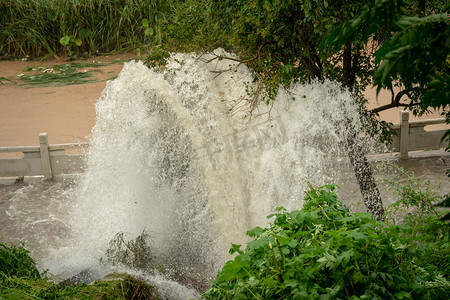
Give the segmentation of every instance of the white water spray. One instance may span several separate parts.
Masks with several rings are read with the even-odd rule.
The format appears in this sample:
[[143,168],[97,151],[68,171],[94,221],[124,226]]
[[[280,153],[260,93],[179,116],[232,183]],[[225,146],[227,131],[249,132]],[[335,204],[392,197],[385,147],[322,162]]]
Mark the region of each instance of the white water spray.
[[[352,174],[343,140],[339,134],[345,132],[349,115],[354,128],[360,128],[358,110],[349,92],[342,90],[339,84],[330,82],[293,85],[289,91],[281,90],[268,118],[268,107],[258,107],[260,116],[254,115],[250,122],[243,117],[244,112],[238,112],[232,116],[228,113],[233,105],[246,102],[247,88],[253,77],[246,67],[227,60],[206,64],[192,55],[173,55],[164,71],[150,70],[140,62],[127,62],[117,79],[108,83],[96,105],[97,117],[90,148],[87,171],[80,183],[78,198],[72,212],[71,224],[78,246],[77,265],[83,260],[87,267],[104,255],[110,241],[118,231],[136,237],[145,229],[153,238],[152,250],[159,260],[179,276],[201,280],[202,276],[212,278],[227,259],[227,251],[232,243],[244,243],[246,230],[267,224],[266,216],[278,206],[296,210],[302,205],[303,193],[308,181],[315,186],[340,182],[344,174]],[[232,68],[228,73],[220,71]]]

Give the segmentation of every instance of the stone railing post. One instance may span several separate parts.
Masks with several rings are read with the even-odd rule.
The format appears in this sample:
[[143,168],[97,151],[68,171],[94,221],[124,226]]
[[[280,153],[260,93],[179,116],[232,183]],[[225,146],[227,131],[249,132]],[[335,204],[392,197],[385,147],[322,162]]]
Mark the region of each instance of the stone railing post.
[[401,123],[400,124],[400,159],[408,159],[409,138],[409,112],[405,111],[401,111],[400,114]]
[[43,133],[39,134],[40,149],[40,153],[41,159],[40,157],[41,162],[42,170],[44,177],[44,179],[47,179],[52,178],[52,171],[50,161],[49,151],[48,138],[48,134],[46,133]]

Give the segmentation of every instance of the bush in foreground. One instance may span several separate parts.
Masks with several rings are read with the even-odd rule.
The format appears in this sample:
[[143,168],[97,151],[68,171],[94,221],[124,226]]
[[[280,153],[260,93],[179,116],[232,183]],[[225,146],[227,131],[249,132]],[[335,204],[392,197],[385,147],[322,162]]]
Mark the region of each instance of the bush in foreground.
[[29,251],[22,246],[16,246],[12,244],[8,244],[0,243],[0,299],[151,299],[158,299],[153,287],[143,281],[129,275],[115,274],[111,280],[104,280],[97,281],[91,284],[84,284],[73,286],[67,286],[59,285],[51,281],[44,277],[45,274],[40,274],[36,267],[34,260],[29,256]]
[[334,192],[335,186],[323,186],[306,192],[306,203],[301,210],[288,212],[282,207],[277,209],[277,213],[268,216],[275,219],[269,228],[256,227],[246,233],[254,239],[248,243],[245,250],[241,250],[239,245],[233,245],[229,253],[238,253],[235,258],[227,262],[214,281],[213,286],[204,293],[203,297],[211,299],[318,299],[350,298],[355,299],[396,299],[450,299],[449,265],[449,226],[436,217],[430,220],[423,232],[408,225],[391,225],[373,220],[371,215],[364,213],[351,213],[342,204]]

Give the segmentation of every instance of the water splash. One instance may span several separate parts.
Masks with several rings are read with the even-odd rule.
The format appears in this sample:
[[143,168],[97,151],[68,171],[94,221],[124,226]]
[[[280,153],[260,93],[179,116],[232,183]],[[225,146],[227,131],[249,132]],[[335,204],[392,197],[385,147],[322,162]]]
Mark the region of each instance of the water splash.
[[195,278],[212,277],[228,258],[225,254],[231,243],[245,243],[245,232],[252,227],[267,223],[265,216],[281,205],[289,209],[300,208],[307,181],[317,186],[336,182],[351,170],[340,133],[345,132],[350,119],[354,128],[361,128],[357,108],[350,93],[343,90],[340,85],[329,81],[304,85],[294,84],[288,91],[281,89],[272,107],[260,106],[250,121],[244,117],[245,111],[229,114],[236,105],[245,104],[248,88],[251,84],[252,74],[246,67],[227,59],[207,64],[193,55],[176,54],[172,56],[165,70],[150,70],[140,62],[128,62],[116,80],[109,82],[96,106],[97,122],[93,130],[87,173],[81,180],[77,202],[73,209],[71,225],[82,248],[79,252],[80,256],[98,259],[104,252],[110,239],[118,232],[125,232],[135,237],[145,229],[151,234],[154,241],[154,252],[164,266],[178,276]]

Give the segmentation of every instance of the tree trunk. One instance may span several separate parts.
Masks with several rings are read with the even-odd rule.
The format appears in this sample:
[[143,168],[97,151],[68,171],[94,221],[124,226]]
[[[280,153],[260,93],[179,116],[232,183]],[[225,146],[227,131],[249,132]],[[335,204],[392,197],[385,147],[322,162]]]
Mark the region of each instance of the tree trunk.
[[354,128],[349,128],[349,132],[347,134],[347,144],[350,161],[354,169],[355,174],[363,199],[364,203],[367,208],[368,212],[372,214],[376,220],[384,220],[384,210],[380,193],[375,181],[370,165],[361,145],[360,140]]
[[[346,135],[347,144],[350,161],[354,169],[355,174],[363,199],[363,201],[369,213],[373,215],[376,220],[384,220],[384,210],[380,193],[375,181],[371,168],[366,155],[360,143],[360,140],[356,131],[351,125],[349,120],[350,127]],[[352,45],[348,44],[344,49],[343,58],[343,73],[344,85],[352,92],[356,77],[356,69],[358,62],[359,54],[357,49],[353,54],[352,51]]]

